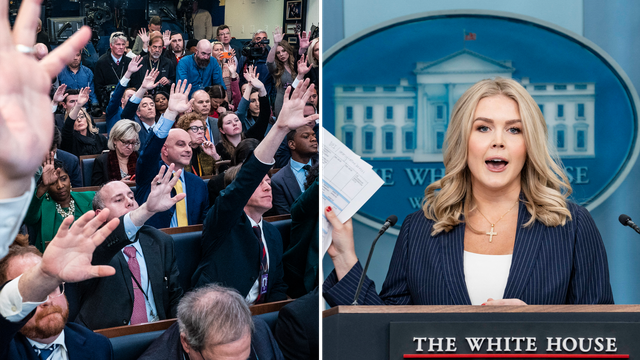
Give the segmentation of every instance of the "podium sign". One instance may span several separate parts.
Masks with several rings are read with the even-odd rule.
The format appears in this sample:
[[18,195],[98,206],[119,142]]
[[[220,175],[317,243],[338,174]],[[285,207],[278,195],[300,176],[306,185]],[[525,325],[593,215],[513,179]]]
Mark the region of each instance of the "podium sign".
[[557,306],[502,306],[498,307],[470,306],[342,306],[325,311],[323,323],[323,353],[325,359],[440,359],[627,359],[640,358],[640,305],[561,305]]
[[579,359],[588,354],[585,358],[611,358],[629,358],[630,353],[640,354],[640,342],[636,336],[640,330],[640,323],[563,322],[551,321],[527,321],[497,322],[391,322],[390,327],[390,359],[417,358],[450,358],[454,357],[459,359],[470,358],[503,358],[511,356],[515,358],[538,358],[542,354],[556,358],[566,358],[566,354],[571,354],[570,358]]

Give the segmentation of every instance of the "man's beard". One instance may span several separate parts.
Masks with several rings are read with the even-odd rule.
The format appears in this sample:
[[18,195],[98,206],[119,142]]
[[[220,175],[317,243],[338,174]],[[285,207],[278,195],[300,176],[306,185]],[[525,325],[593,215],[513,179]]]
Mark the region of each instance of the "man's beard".
[[172,52],[177,53],[182,53],[183,51],[182,46],[177,45],[174,47],[175,46],[171,46],[171,48]]
[[[69,312],[68,308],[64,311],[60,306],[54,305],[49,305],[44,308],[32,318],[34,321],[33,323],[29,322],[19,331],[26,337],[32,339],[44,339],[49,338],[62,332],[68,319]],[[41,324],[44,317],[53,313],[57,313],[61,314],[62,318],[55,321],[48,320],[47,325]]]
[[153,62],[158,61],[159,57],[160,59],[161,53],[158,53],[157,56],[152,53],[150,53],[150,56]]
[[210,57],[209,57],[205,60],[201,59],[196,56],[195,57],[195,61],[198,67],[202,68],[206,68],[209,64],[210,62]]

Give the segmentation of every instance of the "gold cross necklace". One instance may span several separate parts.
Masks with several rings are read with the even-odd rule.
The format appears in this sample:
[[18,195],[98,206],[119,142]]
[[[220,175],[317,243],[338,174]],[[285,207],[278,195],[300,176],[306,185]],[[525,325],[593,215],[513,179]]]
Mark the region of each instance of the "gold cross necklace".
[[476,206],[476,208],[481,215],[490,223],[491,227],[490,231],[485,233],[487,234],[486,235],[490,236],[489,241],[491,244],[493,236],[497,236],[499,234],[495,232],[494,233],[494,228],[497,223],[502,220],[502,218],[512,210],[519,201],[519,200],[514,203],[514,204],[509,210],[500,217],[501,218],[494,223],[493,223],[487,219],[487,218]]

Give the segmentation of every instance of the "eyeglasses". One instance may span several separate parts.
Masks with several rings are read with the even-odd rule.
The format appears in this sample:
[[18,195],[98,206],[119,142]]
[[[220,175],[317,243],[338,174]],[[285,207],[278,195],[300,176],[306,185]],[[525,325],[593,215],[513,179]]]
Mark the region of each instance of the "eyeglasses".
[[65,284],[63,281],[63,283],[59,285],[57,289],[52,292],[49,297],[51,298],[55,298],[59,297],[63,295],[65,290]]
[[132,146],[134,147],[139,145],[141,143],[138,141],[127,141],[119,140],[125,147]]
[[188,129],[195,133],[202,132],[206,131],[204,126],[192,126]]

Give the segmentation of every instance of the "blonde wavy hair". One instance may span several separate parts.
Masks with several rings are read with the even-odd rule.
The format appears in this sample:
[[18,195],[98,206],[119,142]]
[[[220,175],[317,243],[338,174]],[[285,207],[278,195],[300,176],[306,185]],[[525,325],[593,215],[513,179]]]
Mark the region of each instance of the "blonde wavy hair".
[[461,215],[465,218],[472,209],[473,190],[471,184],[471,175],[468,165],[468,143],[472,128],[474,114],[479,101],[484,98],[499,95],[505,96],[517,102],[522,123],[526,149],[526,158],[521,174],[521,190],[525,199],[525,205],[532,218],[523,226],[531,226],[536,220],[548,226],[564,225],[571,215],[567,208],[566,199],[572,191],[567,177],[564,173],[558,158],[550,154],[547,143],[547,127],[543,116],[537,104],[526,90],[518,83],[511,79],[497,78],[484,80],[475,84],[465,92],[455,104],[443,146],[444,163],[446,171],[443,178],[431,184],[426,188],[422,207],[426,218],[435,221],[431,235],[434,236],[443,231],[448,232],[463,221]]

